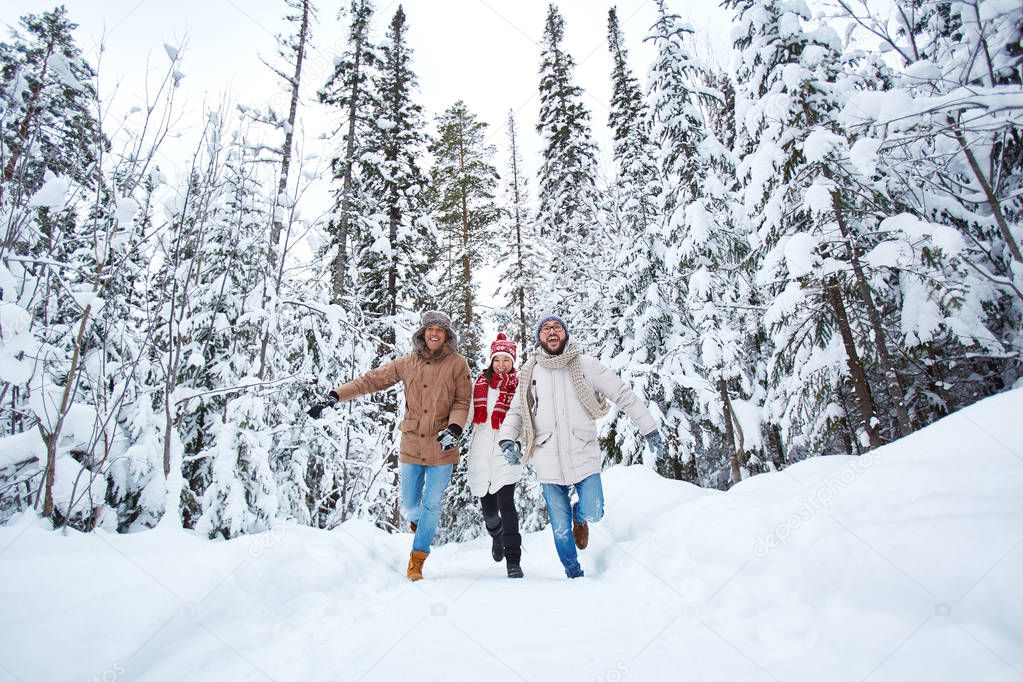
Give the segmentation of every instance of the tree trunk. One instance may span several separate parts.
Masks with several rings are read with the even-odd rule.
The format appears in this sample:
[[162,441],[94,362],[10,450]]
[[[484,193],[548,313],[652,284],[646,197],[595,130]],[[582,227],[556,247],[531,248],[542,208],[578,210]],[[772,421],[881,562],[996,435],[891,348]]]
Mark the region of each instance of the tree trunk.
[[513,117],[509,113],[509,126],[511,142],[512,179],[513,195],[516,260],[516,286],[513,296],[518,307],[519,325],[519,344],[521,351],[521,360],[523,364],[527,359],[529,346],[527,332],[525,302],[525,290],[523,284],[524,279],[523,246],[521,230],[520,197],[520,185],[518,163],[517,137]]
[[780,429],[777,424],[772,423],[768,426],[767,431],[768,439],[773,456],[772,461],[776,470],[781,470],[784,466],[786,461],[786,457]]
[[358,108],[361,91],[359,86],[362,63],[362,52],[365,42],[365,32],[360,32],[353,48],[355,53],[354,75],[352,81],[352,90],[349,97],[349,105],[347,115],[347,129],[342,176],[342,190],[338,234],[338,251],[333,262],[332,275],[333,303],[340,303],[344,287],[344,278],[348,263],[347,242],[350,225],[349,216],[352,200],[352,187]]
[[[286,249],[279,251],[280,238],[283,227],[279,214],[281,199],[286,196],[289,179],[300,86],[305,49],[309,31],[310,0],[303,0],[294,71],[291,80],[290,106],[282,152],[281,168],[276,195],[272,203],[273,210],[267,279],[273,278],[274,299],[276,300],[283,277],[285,254]],[[263,324],[264,328],[260,345],[258,378],[263,379],[266,371],[266,358],[270,334],[270,322],[268,318]],[[268,282],[264,280],[264,309],[269,313],[269,298],[265,292]]]
[[724,423],[725,435],[728,449],[730,468],[730,483],[734,485],[742,480],[742,475],[739,457],[735,442],[735,435],[733,425],[733,418],[730,400],[728,394],[726,383],[723,378],[719,378],[717,383],[719,394],[722,404],[722,415]]
[[825,286],[843,342],[847,355],[847,362],[853,384],[858,409],[860,413],[862,425],[868,436],[871,449],[878,447],[882,444],[876,425],[875,408],[867,378],[866,373],[858,354],[844,304],[841,297],[837,279],[832,278]]
[[[872,331],[876,348],[884,370],[890,394],[894,403],[897,436],[906,436],[914,430],[908,412],[905,400],[905,392],[886,342],[886,337],[881,321],[880,314],[873,300],[872,292],[852,240],[839,190],[833,190],[831,195],[833,208],[840,231],[844,239],[853,270],[858,292],[866,310]],[[830,179],[831,175],[826,169],[824,175]]]
[[[80,365],[81,347],[85,334],[87,322],[90,316],[91,304],[85,307],[74,342],[71,365],[68,371],[55,425],[52,431],[47,433],[40,424],[40,431],[43,435],[43,439],[46,445],[46,461],[43,504],[43,515],[53,521],[54,504],[53,497],[53,487],[55,479],[55,464],[57,456],[57,448],[65,418],[70,407],[72,390],[77,380],[77,374]],[[98,276],[102,276],[102,266],[99,267]],[[98,287],[94,286],[93,293],[98,292]],[[67,512],[70,516],[70,507]]]
[[[974,174],[983,191],[1001,234],[1014,260],[1023,264],[1023,255],[1010,230],[1001,209],[1000,203],[995,194],[973,152],[969,147],[964,137],[957,127],[953,127],[955,137],[963,151]],[[956,125],[950,119],[951,124]]]

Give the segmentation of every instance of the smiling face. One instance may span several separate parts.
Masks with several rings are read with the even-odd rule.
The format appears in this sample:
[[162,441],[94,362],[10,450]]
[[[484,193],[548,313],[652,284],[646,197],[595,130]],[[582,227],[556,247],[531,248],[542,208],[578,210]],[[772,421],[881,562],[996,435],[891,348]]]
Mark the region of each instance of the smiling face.
[[497,374],[506,374],[511,371],[513,364],[512,359],[503,353],[494,356],[491,363],[492,370]]
[[442,348],[447,338],[447,333],[444,327],[437,325],[428,325],[424,331],[424,337],[427,348],[432,352],[435,352]]
[[567,339],[567,334],[563,326],[559,323],[550,319],[540,327],[539,336],[542,347],[550,354],[554,355],[558,354],[562,350]]

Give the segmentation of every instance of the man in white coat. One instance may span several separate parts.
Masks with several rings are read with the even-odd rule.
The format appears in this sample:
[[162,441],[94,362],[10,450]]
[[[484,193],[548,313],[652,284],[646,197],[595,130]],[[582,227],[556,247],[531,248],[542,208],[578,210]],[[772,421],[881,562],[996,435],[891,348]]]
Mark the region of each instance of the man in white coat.
[[[613,372],[591,356],[582,354],[578,346],[570,340],[567,325],[558,315],[549,314],[542,317],[536,327],[537,348],[520,372],[520,384],[512,406],[497,435],[505,457],[512,465],[532,460],[537,478],[542,486],[557,552],[569,578],[583,577],[584,573],[578,561],[577,549],[584,549],[588,543],[588,523],[599,521],[603,515],[603,494],[600,476],[601,458],[595,421],[609,411],[608,399],[623,409],[636,424],[655,456],[663,456],[663,445],[655,420],[636,394]],[[578,500],[570,504],[570,487],[574,487]],[[525,441],[524,451],[518,442],[520,438]]]

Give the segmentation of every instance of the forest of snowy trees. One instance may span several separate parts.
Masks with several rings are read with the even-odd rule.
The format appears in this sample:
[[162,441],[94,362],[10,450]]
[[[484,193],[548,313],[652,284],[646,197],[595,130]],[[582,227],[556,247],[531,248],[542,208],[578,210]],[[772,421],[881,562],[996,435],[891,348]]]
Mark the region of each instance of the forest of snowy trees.
[[[653,64],[632,64],[614,7],[607,15],[613,176],[601,171],[592,118],[565,47],[566,24],[555,3],[548,7],[536,75],[542,159],[524,162],[517,119],[484,122],[460,100],[442,112],[423,109],[405,12],[375,17],[372,0],[353,0],[343,9],[348,31],[327,78],[310,83],[303,67],[317,19],[312,0],[279,0],[286,24],[270,67],[279,83],[281,107],[224,104],[206,110],[184,181],[169,180],[159,161],[177,117],[181,54],[166,45],[169,67],[126,121],[108,121],[96,70],[76,43],[74,18],[63,9],[25,17],[0,46],[0,522],[27,508],[59,525],[126,532],[172,522],[214,539],[264,530],[280,519],[327,529],[354,517],[397,530],[397,426],[403,407],[399,388],[345,404],[322,421],[309,420],[304,410],[329,388],[407,352],[421,310],[435,307],[452,315],[474,374],[483,369],[488,330],[502,328],[520,343],[520,362],[531,353],[533,321],[542,310],[558,311],[581,346],[617,371],[651,406],[670,450],[659,473],[716,489],[810,456],[864,453],[1016,383],[1023,372],[1023,8],[1018,0],[817,0],[724,0],[734,17],[735,62],[727,68],[701,54],[696,33],[662,0],[645,40],[656,49]],[[483,530],[461,466],[454,475],[441,525],[441,539],[467,539]],[[613,414],[601,423],[605,464],[642,462],[642,441],[629,420]],[[312,107],[330,114],[333,132],[326,140],[299,140],[296,122]],[[525,531],[545,523],[538,486],[529,479],[518,491]],[[320,220],[300,210],[312,182],[329,182],[332,209]],[[311,156],[329,157],[330,179],[306,172]],[[484,275],[499,271],[498,291]]]

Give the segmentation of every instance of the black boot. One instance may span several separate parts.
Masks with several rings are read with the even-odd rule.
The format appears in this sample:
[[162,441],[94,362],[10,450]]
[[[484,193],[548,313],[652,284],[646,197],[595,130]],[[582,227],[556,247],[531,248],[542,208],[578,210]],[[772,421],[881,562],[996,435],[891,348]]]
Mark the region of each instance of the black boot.
[[487,530],[492,537],[492,556],[495,562],[499,562],[503,560],[505,556],[504,545],[502,537],[502,526],[498,525],[495,529],[491,529],[488,525]]
[[525,576],[520,565],[521,551],[521,534],[517,533],[505,535],[503,539],[505,550],[505,554],[507,574],[509,578],[521,578]]
[[506,564],[507,574],[508,578],[523,578],[524,574],[518,560],[513,563],[511,559],[508,559]]

